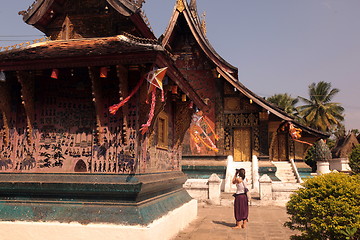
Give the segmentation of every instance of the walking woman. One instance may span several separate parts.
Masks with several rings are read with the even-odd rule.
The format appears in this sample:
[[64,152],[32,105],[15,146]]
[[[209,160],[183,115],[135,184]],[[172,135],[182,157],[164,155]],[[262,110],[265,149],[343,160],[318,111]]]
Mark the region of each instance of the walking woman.
[[248,221],[248,216],[249,208],[248,201],[251,201],[248,198],[246,193],[248,190],[245,179],[245,169],[241,168],[242,169],[237,169],[232,181],[233,184],[236,184],[236,192],[234,195],[235,199],[234,204],[234,213],[236,221],[236,226],[232,228],[237,229],[242,228],[246,228],[246,224]]

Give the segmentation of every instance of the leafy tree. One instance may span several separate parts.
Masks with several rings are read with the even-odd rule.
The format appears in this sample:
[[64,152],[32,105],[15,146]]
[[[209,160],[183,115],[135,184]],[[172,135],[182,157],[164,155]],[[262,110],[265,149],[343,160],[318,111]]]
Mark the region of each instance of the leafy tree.
[[331,89],[331,83],[321,81],[317,84],[313,83],[309,86],[309,99],[302,97],[298,97],[306,104],[298,107],[299,115],[301,117],[306,121],[307,125],[313,128],[323,131],[329,131],[341,123],[344,119],[343,113],[345,109],[338,103],[331,102],[333,98],[340,90],[336,88]]
[[290,115],[295,115],[296,113],[296,109],[295,105],[297,104],[299,100],[298,98],[294,98],[289,95],[286,93],[284,94],[276,94],[266,99],[269,101],[269,102],[274,104],[284,111]]
[[360,209],[360,175],[355,175],[351,176],[343,173],[331,173],[315,177],[307,180],[303,183],[303,187],[296,191],[291,197],[286,207],[288,213],[291,217],[284,225],[291,229],[301,231],[302,235],[292,236],[291,239],[322,240],[331,240],[360,239],[360,217],[359,213]]
[[349,165],[353,172],[359,174],[360,172],[360,144],[353,149],[349,157]]
[[345,137],[346,135],[346,130],[344,125],[340,123],[339,125],[335,126],[334,130],[333,131],[333,135],[334,135],[336,139],[340,139]]

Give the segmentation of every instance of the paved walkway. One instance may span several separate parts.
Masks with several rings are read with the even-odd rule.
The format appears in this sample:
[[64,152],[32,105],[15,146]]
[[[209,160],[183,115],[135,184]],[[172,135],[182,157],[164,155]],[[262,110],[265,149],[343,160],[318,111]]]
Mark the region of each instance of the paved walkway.
[[285,207],[271,206],[251,206],[249,214],[249,222],[246,229],[233,229],[230,227],[234,226],[235,222],[233,215],[233,206],[219,206],[199,204],[198,213],[198,218],[194,221],[185,229],[181,232],[178,235],[174,240],[237,240],[286,240],[290,239],[290,236],[299,233],[283,227],[284,222],[288,220]]

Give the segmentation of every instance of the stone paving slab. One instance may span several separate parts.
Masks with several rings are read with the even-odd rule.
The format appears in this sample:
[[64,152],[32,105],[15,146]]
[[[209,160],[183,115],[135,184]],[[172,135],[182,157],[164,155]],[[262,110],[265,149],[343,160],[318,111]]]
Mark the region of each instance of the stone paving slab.
[[285,207],[273,206],[250,206],[249,215],[249,222],[246,229],[232,229],[231,227],[235,225],[232,206],[223,206],[205,205],[199,204],[198,213],[198,218],[190,224],[187,228],[180,232],[174,240],[245,240],[289,240],[291,235],[299,234],[299,232],[288,229],[283,226],[284,223],[288,218]]

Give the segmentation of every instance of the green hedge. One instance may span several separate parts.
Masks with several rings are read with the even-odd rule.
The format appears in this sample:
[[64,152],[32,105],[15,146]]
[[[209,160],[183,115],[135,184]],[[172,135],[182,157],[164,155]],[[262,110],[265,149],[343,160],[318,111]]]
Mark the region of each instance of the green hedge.
[[301,235],[292,236],[291,239],[326,240],[360,239],[360,219],[359,215],[360,211],[360,175],[349,176],[343,173],[331,173],[309,179],[303,184],[303,188],[299,189],[291,196],[290,200],[287,204],[287,212],[290,216],[290,220],[284,224],[291,229],[302,231]]

